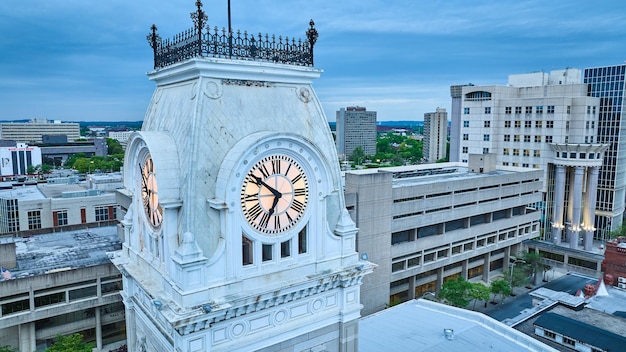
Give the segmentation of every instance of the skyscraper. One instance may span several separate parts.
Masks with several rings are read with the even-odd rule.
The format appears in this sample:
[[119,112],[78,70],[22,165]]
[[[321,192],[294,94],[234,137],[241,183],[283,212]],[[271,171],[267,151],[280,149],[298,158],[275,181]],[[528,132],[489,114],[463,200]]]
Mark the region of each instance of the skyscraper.
[[336,141],[337,151],[341,159],[345,159],[349,158],[357,147],[361,147],[366,155],[372,155],[376,154],[376,123],[377,113],[374,111],[367,111],[365,107],[357,107],[340,108],[336,113]]
[[597,200],[597,214],[602,215],[596,217],[596,225],[597,231],[601,231],[601,238],[605,239],[609,231],[617,228],[622,225],[625,207],[626,187],[626,124],[622,119],[624,107],[623,101],[625,89],[624,83],[626,72],[626,64],[611,66],[584,69],[584,83],[588,83],[588,95],[600,98],[597,131],[597,142],[610,145],[604,155],[604,161],[599,174]]
[[447,132],[447,113],[445,108],[440,108],[438,107],[435,112],[424,113],[424,133],[423,156],[428,162],[432,163],[438,160],[446,158]]

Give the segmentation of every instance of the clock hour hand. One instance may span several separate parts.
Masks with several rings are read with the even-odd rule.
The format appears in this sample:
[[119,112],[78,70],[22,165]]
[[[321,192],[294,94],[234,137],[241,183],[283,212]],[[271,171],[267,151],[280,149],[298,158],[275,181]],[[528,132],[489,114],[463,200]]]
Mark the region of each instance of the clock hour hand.
[[261,186],[261,185],[268,189],[274,196],[278,198],[282,197],[282,193],[281,193],[275,189],[266,184],[261,178],[254,175],[252,175],[252,176],[256,182],[257,185]]
[[271,207],[268,212],[269,215],[273,215],[279,199],[281,197],[279,196],[275,196]]

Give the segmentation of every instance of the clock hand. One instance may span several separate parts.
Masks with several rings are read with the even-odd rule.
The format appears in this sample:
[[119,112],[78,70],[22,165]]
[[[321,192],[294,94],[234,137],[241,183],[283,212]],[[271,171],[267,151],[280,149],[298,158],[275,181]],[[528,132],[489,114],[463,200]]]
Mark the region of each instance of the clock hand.
[[278,196],[275,196],[271,207],[268,212],[269,215],[273,215],[279,199],[282,195],[282,194]]
[[266,187],[274,196],[280,198],[282,195],[282,193],[271,187],[264,182],[261,178],[256,176],[257,175],[252,175],[252,176],[255,180],[257,185]]

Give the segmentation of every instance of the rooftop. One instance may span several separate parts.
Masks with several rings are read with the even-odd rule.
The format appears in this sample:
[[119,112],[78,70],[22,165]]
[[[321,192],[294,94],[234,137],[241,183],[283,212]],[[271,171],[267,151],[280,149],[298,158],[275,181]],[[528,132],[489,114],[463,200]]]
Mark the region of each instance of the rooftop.
[[[504,351],[512,352],[519,351],[557,351],[541,342],[540,342],[481,313],[453,307],[422,299],[404,303],[368,316],[360,320],[359,327],[359,351],[363,352],[376,351],[392,351],[451,352],[461,351],[465,352]],[[444,333],[444,329],[451,329],[451,340]]]
[[8,268],[15,279],[42,274],[52,271],[59,271],[110,263],[107,252],[121,250],[121,240],[117,237],[117,226],[102,227],[38,235],[21,238],[15,238],[16,250],[17,268]]

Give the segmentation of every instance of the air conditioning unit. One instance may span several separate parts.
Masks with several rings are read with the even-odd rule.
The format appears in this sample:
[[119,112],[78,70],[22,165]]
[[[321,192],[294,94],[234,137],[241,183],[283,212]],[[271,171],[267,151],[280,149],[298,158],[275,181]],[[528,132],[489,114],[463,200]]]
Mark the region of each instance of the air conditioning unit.
[[621,283],[626,283],[626,278],[624,277],[618,277],[618,282]]
[[626,283],[618,283],[618,287],[624,289],[626,289]]

